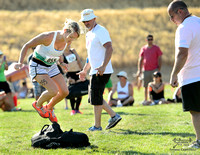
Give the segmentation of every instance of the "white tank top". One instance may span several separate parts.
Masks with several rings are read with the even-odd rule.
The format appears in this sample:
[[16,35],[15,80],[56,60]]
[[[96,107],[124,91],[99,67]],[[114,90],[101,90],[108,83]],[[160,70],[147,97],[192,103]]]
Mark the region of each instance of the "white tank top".
[[57,60],[59,60],[59,55],[60,57],[63,53],[67,45],[67,43],[64,48],[64,49],[60,51],[55,49],[54,46],[56,40],[57,32],[56,30],[54,33],[54,35],[53,39],[50,45],[46,46],[41,44],[42,45],[38,45],[34,51],[34,52],[33,56],[38,59],[44,62],[44,63],[48,65],[52,65],[52,64],[56,63]]
[[127,81],[125,86],[123,87],[122,88],[120,82],[117,83],[117,88],[118,98],[121,99],[127,98],[129,96],[129,92],[128,85],[129,87],[129,82]]

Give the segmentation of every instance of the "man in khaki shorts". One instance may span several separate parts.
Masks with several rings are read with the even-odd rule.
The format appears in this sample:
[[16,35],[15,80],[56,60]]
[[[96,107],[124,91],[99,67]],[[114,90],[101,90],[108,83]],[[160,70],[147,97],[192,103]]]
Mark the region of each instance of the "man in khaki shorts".
[[[152,76],[155,71],[160,71],[161,67],[162,57],[162,52],[158,46],[153,44],[153,35],[148,35],[147,38],[147,45],[145,45],[141,48],[138,61],[138,68],[137,77],[141,77],[142,75],[143,82],[143,86],[145,89],[145,93],[144,91],[145,96],[145,100],[141,103],[144,104],[147,102],[148,98],[148,83],[152,81],[153,80],[153,76]],[[143,70],[143,75],[142,73]]]

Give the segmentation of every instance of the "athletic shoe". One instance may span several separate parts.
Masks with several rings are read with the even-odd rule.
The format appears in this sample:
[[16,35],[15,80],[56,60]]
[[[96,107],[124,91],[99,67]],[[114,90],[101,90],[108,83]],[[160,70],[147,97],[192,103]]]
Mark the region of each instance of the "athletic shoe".
[[141,104],[143,105],[147,105],[148,101],[144,100]]
[[109,123],[106,128],[107,129],[105,130],[110,129],[117,125],[118,122],[122,119],[119,114],[116,114],[114,117],[109,119],[108,123]]
[[57,118],[54,113],[54,110],[48,110],[49,114],[49,119],[53,124],[53,122],[57,122]]
[[196,149],[200,148],[200,142],[199,141],[194,141],[190,146],[189,144],[188,148],[192,148]]
[[115,107],[122,107],[124,105],[120,102],[122,101],[120,100],[117,101],[117,106]]
[[75,110],[75,112],[79,114],[84,114],[79,110]]
[[20,107],[18,108],[15,107],[11,109],[12,112],[21,111],[22,109]]
[[157,104],[155,102],[150,102],[152,103],[148,105],[152,106]]
[[96,128],[98,127],[93,126],[89,128],[88,131],[101,131],[102,129],[102,127]]
[[75,109],[74,111],[73,109],[70,113],[71,115],[75,115],[76,113]]
[[46,109],[42,106],[41,108],[36,106],[37,101],[36,103],[36,101],[32,103],[32,105],[39,114],[40,116],[44,118],[48,118],[49,116],[48,110]]

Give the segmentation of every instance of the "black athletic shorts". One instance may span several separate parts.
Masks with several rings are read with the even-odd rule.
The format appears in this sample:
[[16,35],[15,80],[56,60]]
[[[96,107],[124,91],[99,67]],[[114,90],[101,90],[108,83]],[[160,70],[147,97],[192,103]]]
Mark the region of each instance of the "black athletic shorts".
[[4,82],[0,82],[0,91],[5,91],[6,94],[11,92],[11,90],[9,85],[6,81]]
[[96,74],[95,74],[91,76],[90,79],[89,89],[88,102],[92,104],[93,105],[103,105],[103,95],[106,83],[107,83],[111,75],[112,74],[103,74],[103,76],[99,76],[101,75],[96,76]]
[[183,102],[183,111],[193,111],[200,112],[200,81],[197,81],[199,82],[195,82],[187,85],[182,86],[181,89],[182,96]]

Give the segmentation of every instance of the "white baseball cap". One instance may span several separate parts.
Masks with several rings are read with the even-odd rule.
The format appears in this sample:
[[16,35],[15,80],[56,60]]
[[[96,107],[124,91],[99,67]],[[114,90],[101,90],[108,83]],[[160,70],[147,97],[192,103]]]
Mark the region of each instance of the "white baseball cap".
[[97,17],[96,15],[95,17],[93,10],[91,9],[86,9],[82,11],[81,14],[81,19],[78,21],[82,22],[85,21],[89,21]]
[[126,78],[127,79],[128,79],[127,74],[125,71],[120,71],[117,75],[117,77],[121,76]]
[[0,55],[4,54],[3,53],[0,49]]

